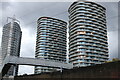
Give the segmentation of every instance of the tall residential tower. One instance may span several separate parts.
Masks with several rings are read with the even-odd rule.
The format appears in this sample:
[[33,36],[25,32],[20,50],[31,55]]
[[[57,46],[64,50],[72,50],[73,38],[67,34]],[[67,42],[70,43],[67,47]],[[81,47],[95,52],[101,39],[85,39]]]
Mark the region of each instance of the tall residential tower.
[[87,1],[78,1],[76,2],[75,2],[70,6],[68,11],[70,15],[69,16],[69,62],[74,64],[73,65],[76,67],[83,66],[89,66],[97,64],[99,64],[103,63],[108,60],[108,50],[107,35],[106,18],[106,14],[105,16],[106,10],[103,6],[102,6],[96,3]]
[[[21,37],[22,33],[20,27],[19,23],[18,25],[18,20],[17,20],[14,18],[8,17],[8,20],[13,20],[4,25],[3,29],[2,40],[1,44],[2,52],[2,60],[4,60],[4,58],[8,55],[15,56],[19,56],[20,52]],[[13,67],[15,66],[11,66],[11,67],[8,72],[7,75],[8,76],[12,76],[17,75],[17,70],[18,66]]]
[[[42,17],[38,19],[37,24],[38,24],[37,28],[37,32],[36,47],[36,53],[35,57],[37,58],[40,58],[53,61],[66,62],[66,36],[67,30],[66,32],[67,24],[67,23],[61,20],[49,17]],[[35,74],[37,74],[43,72],[50,72],[58,70],[60,70],[60,69],[49,67],[36,66],[35,69]]]

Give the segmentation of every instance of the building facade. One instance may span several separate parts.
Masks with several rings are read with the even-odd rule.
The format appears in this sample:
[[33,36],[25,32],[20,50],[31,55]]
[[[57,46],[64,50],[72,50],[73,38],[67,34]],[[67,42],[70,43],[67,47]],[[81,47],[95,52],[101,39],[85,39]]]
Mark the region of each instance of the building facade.
[[0,65],[2,65],[2,54],[1,45],[0,48]]
[[[15,21],[15,19],[10,22],[4,25],[3,29],[2,40],[1,44],[2,54],[2,60],[4,60],[4,58],[8,55],[15,56],[19,56],[20,52],[20,48],[21,40],[22,33],[20,28],[20,24],[19,26],[18,22]],[[12,65],[9,70],[7,74],[5,75],[8,76],[12,76],[17,75],[18,66],[14,66]]]
[[103,63],[108,60],[108,51],[107,34],[106,17],[106,9],[102,6],[99,4],[93,2],[85,1],[77,1],[73,3],[72,3],[69,8],[68,10],[69,14],[69,62],[72,63],[73,63],[74,67],[80,67],[89,66],[97,64],[99,64]]
[[[118,14],[120,14],[120,0],[118,3]],[[120,15],[118,15],[118,27],[119,25],[120,27],[120,22],[119,24],[120,19]],[[120,52],[119,54],[120,51],[118,47],[118,58],[119,60],[120,58]],[[118,35],[118,46],[120,45],[119,41],[120,37],[120,35]],[[120,30],[119,32],[118,30],[118,34],[120,34]],[[118,28],[119,31],[119,27]]]
[[[66,36],[67,30],[66,32],[67,24],[67,23],[61,20],[49,17],[42,17],[38,19],[37,24],[38,24],[37,28],[37,32],[36,47],[36,51],[35,58],[40,58],[53,61],[66,62]],[[44,72],[50,72],[58,70],[61,70],[56,68],[50,67],[45,66],[47,67],[37,66],[35,68],[35,74],[41,73]]]

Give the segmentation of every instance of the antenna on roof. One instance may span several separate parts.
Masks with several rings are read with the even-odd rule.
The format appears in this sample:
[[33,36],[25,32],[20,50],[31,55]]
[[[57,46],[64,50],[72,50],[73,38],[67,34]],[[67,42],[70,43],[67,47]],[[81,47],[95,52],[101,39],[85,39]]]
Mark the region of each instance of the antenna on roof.
[[15,15],[12,16],[14,17],[7,17],[7,23],[8,23],[10,19],[12,23],[14,22],[18,22],[20,25],[20,21],[16,19]]

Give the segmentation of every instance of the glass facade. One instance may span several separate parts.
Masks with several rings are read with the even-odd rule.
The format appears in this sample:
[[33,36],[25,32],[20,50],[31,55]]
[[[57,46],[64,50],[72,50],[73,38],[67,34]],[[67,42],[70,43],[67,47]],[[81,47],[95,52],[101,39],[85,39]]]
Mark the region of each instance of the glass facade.
[[107,35],[106,18],[106,14],[105,16],[106,9],[102,6],[96,3],[87,1],[77,1],[79,2],[74,2],[69,8],[68,13],[69,11],[69,62],[72,63],[73,63],[74,67],[90,66],[92,65],[99,64],[103,63],[108,60],[108,50]]
[[[42,17],[38,19],[37,24],[38,24],[37,29],[37,33],[36,48],[36,55],[35,53],[36,57],[35,55],[36,58],[40,58],[53,61],[66,62],[66,33],[67,23],[61,20],[53,18],[47,17]],[[35,69],[35,74],[37,74],[43,72],[50,72],[55,71],[60,69],[50,67],[46,67],[36,66]]]
[[[21,38],[22,34],[20,26],[17,22],[9,22],[11,23],[6,23],[8,24],[4,25],[3,29],[2,40],[1,46],[2,50],[2,60],[4,60],[4,58],[8,55],[15,56],[19,56],[20,52]],[[7,74],[5,75],[8,76],[13,76],[17,75],[18,71],[18,66],[14,66],[12,65],[9,70]]]

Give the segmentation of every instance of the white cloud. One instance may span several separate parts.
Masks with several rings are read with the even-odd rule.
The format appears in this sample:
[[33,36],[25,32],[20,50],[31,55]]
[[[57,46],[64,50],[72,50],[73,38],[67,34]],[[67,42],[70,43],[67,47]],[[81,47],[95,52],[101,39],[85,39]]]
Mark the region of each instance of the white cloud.
[[0,45],[1,47],[1,42],[2,38],[1,40],[2,36],[2,27],[0,27]]
[[109,56],[110,60],[113,58],[118,58],[118,31],[110,31],[112,32],[108,32],[108,37],[109,35],[108,39],[109,49]]
[[[36,39],[36,35],[34,33],[36,32],[31,32],[29,28],[22,27],[22,35],[21,48],[20,57],[29,57],[34,58],[35,56],[35,45]],[[33,66],[21,65],[19,67],[18,73],[19,75],[26,74],[33,74],[34,72],[34,67]]]
[[21,65],[19,66],[19,70],[18,74],[21,75],[26,74],[30,74],[34,73],[34,67],[32,66],[28,66]]
[[36,35],[33,35],[33,32],[31,32],[30,33],[29,28],[22,28],[22,35],[21,48],[21,52],[20,56],[23,57],[30,57],[34,58],[35,54],[35,45],[36,39]]

